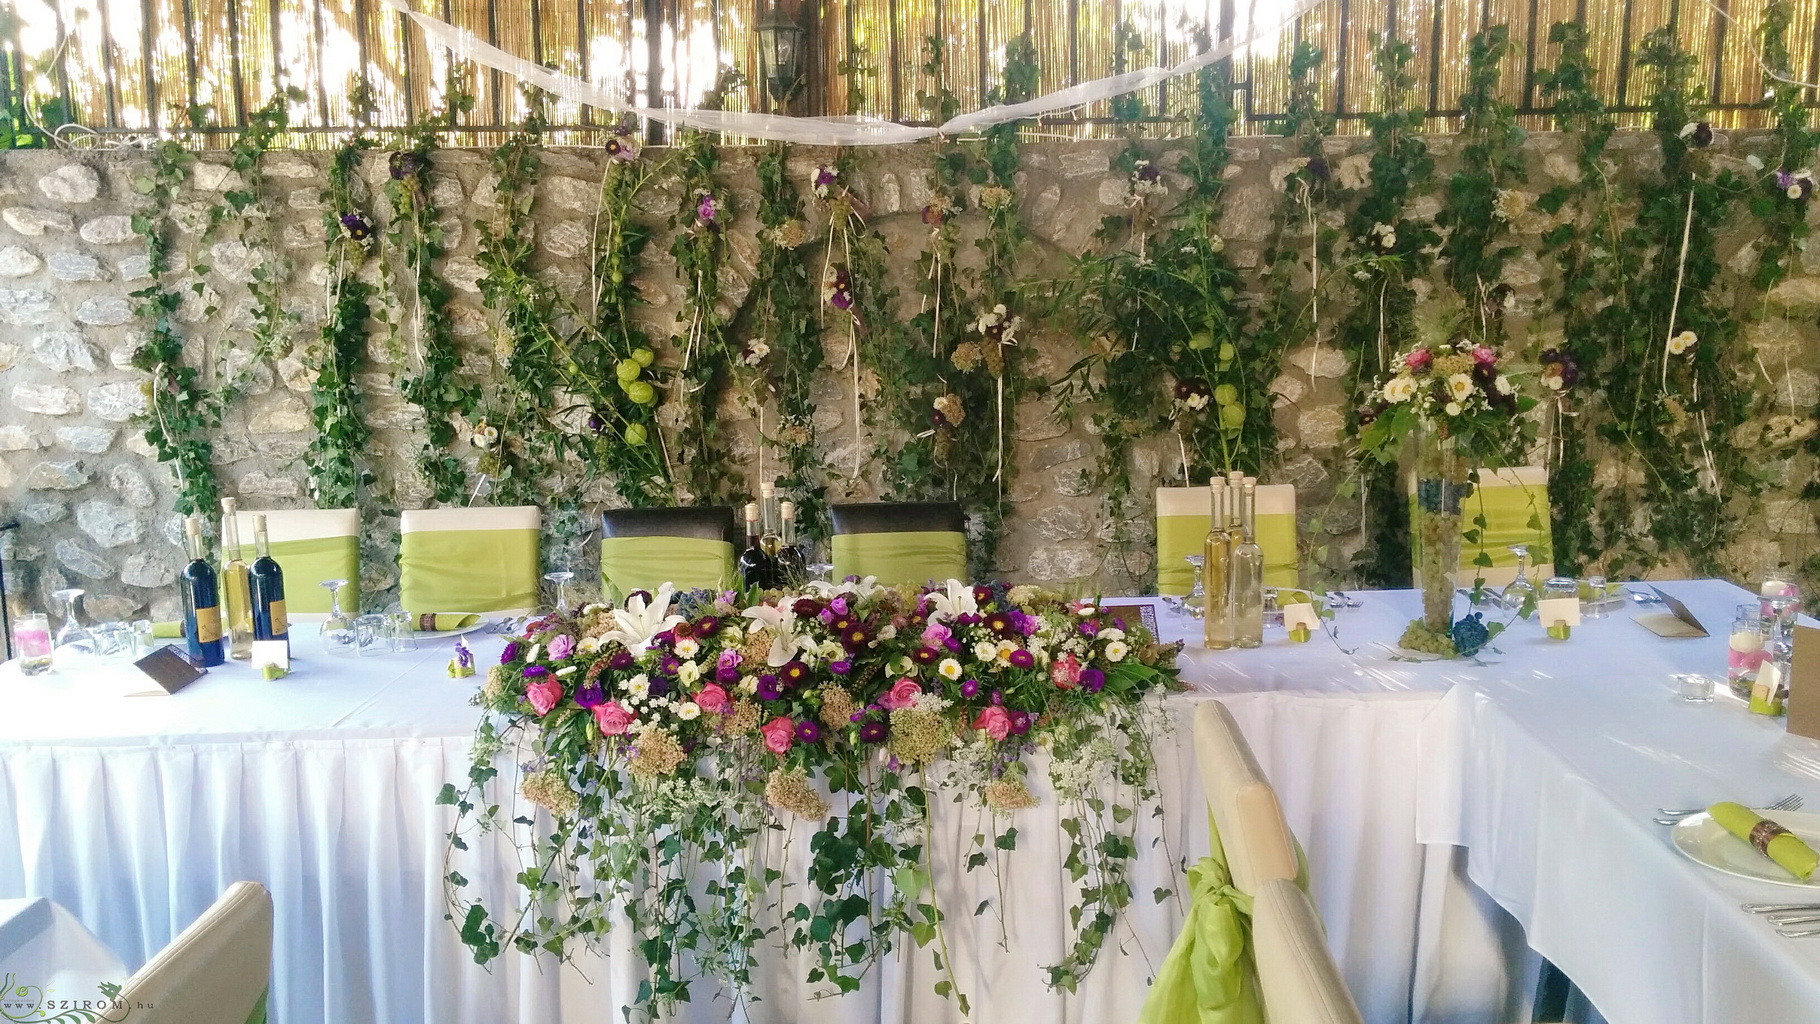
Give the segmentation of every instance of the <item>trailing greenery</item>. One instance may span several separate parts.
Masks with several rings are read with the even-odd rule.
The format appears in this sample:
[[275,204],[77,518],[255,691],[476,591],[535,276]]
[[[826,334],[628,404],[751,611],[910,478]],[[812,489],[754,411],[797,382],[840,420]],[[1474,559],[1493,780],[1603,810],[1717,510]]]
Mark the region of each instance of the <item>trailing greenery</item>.
[[1589,449],[1589,433],[1576,395],[1583,367],[1594,367],[1603,346],[1600,310],[1608,298],[1623,304],[1628,277],[1618,243],[1617,200],[1603,158],[1616,125],[1592,86],[1596,72],[1588,55],[1589,38],[1583,25],[1565,21],[1550,28],[1549,41],[1561,48],[1555,68],[1538,72],[1537,82],[1543,96],[1553,96],[1553,127],[1575,137],[1577,180],[1554,186],[1540,197],[1537,208],[1561,221],[1542,236],[1542,250],[1554,258],[1558,271],[1553,286],[1552,306],[1560,319],[1563,340],[1551,351],[1541,353],[1544,389],[1550,393],[1546,430],[1554,562],[1559,572],[1577,575],[1597,553],[1593,517],[1595,467]]
[[[1408,216],[1408,203],[1433,187],[1434,161],[1421,134],[1423,111],[1413,103],[1412,46],[1401,39],[1381,39],[1372,56],[1378,83],[1379,112],[1366,118],[1371,141],[1369,182],[1357,197],[1348,217],[1348,235],[1356,256],[1351,265],[1355,303],[1337,327],[1336,341],[1352,357],[1353,391],[1362,409],[1373,381],[1384,374],[1393,355],[1412,346],[1416,336],[1414,281],[1427,276],[1440,237],[1431,223]],[[1365,504],[1365,542],[1353,565],[1367,586],[1407,587],[1412,565],[1408,503],[1395,466],[1367,461],[1360,470]],[[1364,425],[1355,411],[1354,429]]]
[[374,288],[359,276],[375,240],[373,223],[356,193],[357,174],[365,152],[377,143],[360,134],[337,149],[329,170],[324,223],[329,240],[327,310],[311,361],[318,373],[312,390],[312,419],[316,430],[304,454],[313,499],[320,508],[346,508],[358,505],[362,487],[373,478],[363,459],[372,434],[363,417],[356,375],[366,352]]
[[1448,232],[1442,248],[1444,275],[1466,310],[1463,327],[1474,341],[1495,347],[1502,343],[1504,309],[1510,289],[1502,280],[1505,263],[1521,249],[1509,240],[1513,221],[1524,212],[1522,194],[1512,188],[1526,177],[1520,150],[1527,134],[1517,125],[1513,106],[1498,99],[1500,62],[1515,51],[1506,26],[1497,24],[1474,36],[1468,46],[1466,87],[1459,101],[1463,117],[1459,169],[1449,178],[1438,224]]
[[411,351],[416,372],[402,371],[399,392],[424,412],[425,440],[414,461],[437,502],[456,503],[467,497],[467,474],[456,449],[462,429],[471,420],[480,402],[480,384],[461,371],[461,360],[448,309],[452,295],[449,286],[435,271],[436,262],[445,255],[447,238],[432,196],[433,155],[438,146],[438,134],[454,125],[458,117],[472,109],[475,100],[452,63],[442,108],[415,123],[389,159],[386,192],[395,214],[386,234],[391,251],[401,254],[412,280],[410,320],[413,326]]

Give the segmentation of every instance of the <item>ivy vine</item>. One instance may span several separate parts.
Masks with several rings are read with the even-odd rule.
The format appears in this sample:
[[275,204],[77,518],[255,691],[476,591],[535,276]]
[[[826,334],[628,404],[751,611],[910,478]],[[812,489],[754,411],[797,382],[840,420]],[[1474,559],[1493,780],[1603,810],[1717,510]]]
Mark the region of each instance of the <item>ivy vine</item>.
[[327,207],[323,217],[329,240],[327,310],[311,361],[318,372],[313,388],[311,414],[316,431],[304,453],[311,493],[319,508],[356,507],[363,487],[373,476],[362,459],[372,435],[364,419],[356,374],[366,354],[368,322],[375,290],[359,274],[376,240],[373,222],[356,192],[358,171],[365,152],[377,143],[362,133],[335,150],[323,196]]

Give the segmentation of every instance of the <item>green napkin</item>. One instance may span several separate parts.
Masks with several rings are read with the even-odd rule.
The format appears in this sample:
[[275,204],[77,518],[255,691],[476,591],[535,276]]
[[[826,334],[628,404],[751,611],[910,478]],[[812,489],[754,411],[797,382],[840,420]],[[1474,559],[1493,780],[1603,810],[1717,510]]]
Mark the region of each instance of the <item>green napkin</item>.
[[481,616],[474,613],[410,613],[414,630],[427,632],[444,631],[467,628],[477,624]]
[[[1820,855],[1794,834],[1785,833],[1777,835],[1767,843],[1767,854],[1769,858],[1799,879],[1806,880],[1820,864]],[[1753,811],[1735,802],[1722,802],[1709,807],[1709,815],[1740,840],[1750,843],[1753,830],[1765,820]]]
[[184,634],[182,621],[154,621],[152,625],[152,634],[154,638],[181,638]]

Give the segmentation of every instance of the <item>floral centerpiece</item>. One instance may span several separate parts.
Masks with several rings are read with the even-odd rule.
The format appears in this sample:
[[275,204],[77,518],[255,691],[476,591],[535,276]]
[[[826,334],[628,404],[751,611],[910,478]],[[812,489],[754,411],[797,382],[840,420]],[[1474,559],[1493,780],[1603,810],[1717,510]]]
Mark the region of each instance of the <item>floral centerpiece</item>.
[[1423,618],[1404,635],[1404,645],[1448,655],[1482,645],[1475,617],[1462,620],[1468,627],[1464,646],[1453,643],[1453,573],[1458,569],[1462,537],[1485,526],[1481,521],[1466,529],[1461,502],[1470,492],[1479,466],[1521,462],[1528,427],[1522,416],[1536,401],[1519,394],[1496,349],[1464,339],[1420,344],[1396,357],[1389,373],[1377,381],[1368,406],[1362,410],[1361,453],[1384,463],[1396,462],[1413,443],[1416,466],[1416,492],[1411,525],[1416,556],[1417,583],[1423,594]]
[[[766,937],[808,955],[808,983],[842,993],[906,937],[935,949],[943,993],[967,1003],[952,973],[928,832],[934,793],[947,790],[996,824],[976,837],[967,868],[993,867],[1017,842],[1006,816],[1047,794],[1070,808],[1068,865],[1077,886],[1076,933],[1062,962],[1047,967],[1049,983],[1070,988],[1088,969],[1128,900],[1137,806],[1155,795],[1148,732],[1155,704],[1141,699],[1176,685],[1175,645],[1161,645],[1141,625],[1029,586],[887,587],[853,580],[749,601],[732,592],[632,594],[623,608],[589,605],[576,616],[535,618],[507,645],[476,700],[484,712],[467,787],[446,786],[442,798],[459,809],[446,885],[451,916],[482,963],[508,948],[567,956],[623,919],[649,974],[637,995],[640,1013],[658,1017],[689,995],[691,981],[710,977],[742,999]],[[511,905],[486,906],[452,862],[479,844],[525,861]],[[794,853],[774,839],[788,817],[808,823],[816,836]],[[500,793],[497,761],[508,756],[520,764],[518,791]],[[1047,753],[1046,779],[1038,780],[1029,755]]]

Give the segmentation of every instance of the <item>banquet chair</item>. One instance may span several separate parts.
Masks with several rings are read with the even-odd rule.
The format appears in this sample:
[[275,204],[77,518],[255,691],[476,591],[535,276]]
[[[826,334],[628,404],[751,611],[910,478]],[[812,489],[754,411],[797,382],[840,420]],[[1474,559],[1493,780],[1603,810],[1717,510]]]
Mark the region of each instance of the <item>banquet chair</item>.
[[1307,894],[1290,880],[1275,878],[1264,880],[1252,894],[1251,917],[1252,948],[1266,1024],[1363,1024],[1363,1019],[1344,982],[1328,948],[1318,916]]
[[263,1024],[272,957],[274,909],[270,894],[261,884],[237,881],[208,909],[127,980],[119,995],[134,1024]]
[[329,592],[317,584],[327,580],[342,579],[349,582],[340,594],[344,610],[352,612],[359,606],[359,517],[357,509],[305,509],[299,510],[237,511],[236,519],[247,562],[252,562],[254,515],[265,515],[271,556],[280,564],[287,585],[285,594],[287,611],[293,620],[319,619],[329,611]]
[[539,549],[541,510],[536,506],[457,508],[404,511],[401,516],[400,565],[400,600],[405,610],[415,615],[465,612],[523,614],[534,611],[539,604]]
[[1283,815],[1280,804],[1230,711],[1218,700],[1202,701],[1195,710],[1194,731],[1196,756],[1214,828],[1236,888],[1251,895],[1268,879],[1300,880],[1304,875],[1299,849]]
[[654,591],[667,582],[680,590],[723,587],[734,581],[734,557],[741,544],[731,506],[627,509],[603,510],[600,555],[603,594],[615,601],[636,590]]
[[890,586],[968,578],[965,521],[961,505],[953,502],[882,503],[838,504],[831,506],[833,574],[835,578],[875,576],[880,584]]
[[[1209,487],[1161,487],[1156,489],[1156,559],[1159,594],[1180,596],[1189,593],[1194,583],[1194,569],[1185,561],[1188,556],[1202,554],[1211,519]],[[1265,558],[1264,585],[1293,588],[1299,584],[1299,561],[1295,487],[1291,485],[1260,485],[1257,489],[1257,513],[1254,536]]]
[[[1479,471],[1479,482],[1461,502],[1462,533],[1479,529],[1479,541],[1463,540],[1457,583],[1466,586],[1481,575],[1489,586],[1503,587],[1516,576],[1516,556],[1509,551],[1510,544],[1526,544],[1530,547],[1527,574],[1537,581],[1554,575],[1547,468],[1539,465]],[[1481,551],[1490,557],[1491,567],[1473,564]],[[1412,551],[1419,565],[1419,538],[1412,533]],[[1412,476],[1407,482],[1413,508],[1415,482]],[[1487,524],[1481,529],[1474,520],[1482,516]]]

